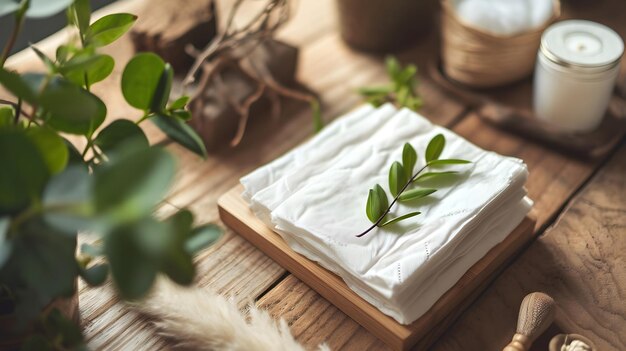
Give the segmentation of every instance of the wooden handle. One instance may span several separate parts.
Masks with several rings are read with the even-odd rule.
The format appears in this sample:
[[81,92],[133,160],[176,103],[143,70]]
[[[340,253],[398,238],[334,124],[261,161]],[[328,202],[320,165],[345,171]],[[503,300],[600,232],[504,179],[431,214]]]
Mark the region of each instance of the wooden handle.
[[530,347],[532,343],[539,335],[545,331],[552,322],[554,318],[554,300],[549,296],[543,293],[537,292],[526,295],[521,304],[516,333],[513,337],[511,342],[502,351],[527,351]]

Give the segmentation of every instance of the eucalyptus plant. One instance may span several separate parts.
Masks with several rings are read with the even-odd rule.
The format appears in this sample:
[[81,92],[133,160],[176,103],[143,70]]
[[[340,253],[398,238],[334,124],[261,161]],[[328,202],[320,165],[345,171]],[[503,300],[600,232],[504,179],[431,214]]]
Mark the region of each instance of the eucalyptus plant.
[[388,181],[389,190],[393,199],[389,204],[388,196],[384,189],[378,184],[369,190],[366,206],[366,215],[373,224],[367,229],[356,236],[361,237],[378,227],[384,227],[420,215],[421,211],[414,211],[388,219],[391,210],[397,201],[410,202],[423,198],[435,193],[438,189],[419,186],[427,181],[449,176],[458,173],[457,171],[441,171],[436,169],[440,166],[466,164],[471,163],[471,161],[460,159],[443,159],[439,158],[445,146],[445,138],[443,134],[438,134],[430,140],[424,153],[425,163],[417,172],[413,173],[419,155],[410,143],[405,143],[403,149],[402,162],[396,161],[390,166]]
[[[11,309],[23,325],[37,318],[45,306],[58,297],[66,297],[76,293],[76,279],[79,275],[88,285],[101,285],[110,275],[122,299],[137,299],[146,294],[158,274],[163,273],[178,284],[190,284],[195,276],[192,255],[216,240],[221,230],[213,224],[195,226],[193,213],[183,208],[165,219],[155,217],[154,212],[166,194],[175,176],[175,159],[159,145],[150,145],[140,125],[149,120],[181,145],[201,156],[206,154],[201,140],[185,122],[190,116],[186,108],[187,96],[170,99],[173,73],[171,66],[153,53],[138,53],[126,65],[121,76],[121,92],[127,102],[138,110],[138,119],[122,118],[107,122],[107,106],[92,90],[92,86],[109,77],[115,65],[113,57],[98,52],[101,47],[111,44],[126,32],[136,20],[136,16],[124,13],[111,14],[92,22],[89,0],[0,0],[0,14],[15,13],[15,28],[0,58],[0,85],[15,98],[0,101],[0,271],[0,304],[5,307],[10,301]],[[77,39],[58,47],[53,58],[32,47],[45,66],[45,72],[15,72],[3,67],[26,16],[44,17],[65,9],[70,24],[75,30]],[[33,349],[68,349],[81,345],[80,331],[56,311],[43,316],[44,329],[26,344]],[[92,245],[83,245],[78,256],[76,236],[81,231],[95,238]],[[78,150],[68,139],[84,139],[84,145]]]

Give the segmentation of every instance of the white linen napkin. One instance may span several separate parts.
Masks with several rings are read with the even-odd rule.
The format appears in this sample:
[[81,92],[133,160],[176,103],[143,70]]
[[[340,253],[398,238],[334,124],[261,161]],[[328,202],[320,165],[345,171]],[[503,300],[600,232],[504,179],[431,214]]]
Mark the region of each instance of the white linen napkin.
[[[246,196],[255,214],[280,234],[293,249],[339,275],[359,295],[401,323],[409,323],[420,317],[476,262],[511,231],[529,211],[531,204],[523,187],[527,174],[526,167],[522,161],[482,150],[450,131],[434,125],[414,112],[405,109],[397,111],[390,104],[374,110],[359,109],[329,125],[326,133],[317,136],[304,145],[243,178]],[[387,228],[377,228],[360,239],[355,236],[371,225],[365,214],[367,190],[377,183],[387,189],[388,170],[392,162],[401,159],[402,145],[409,141],[421,155],[415,169],[424,165],[423,152],[432,136],[444,133],[447,143],[441,158],[461,158],[473,161],[472,165],[449,167],[462,172],[455,181],[440,185],[440,189],[430,197],[408,204],[400,203],[391,211],[397,215],[417,210],[422,211],[421,215]]]

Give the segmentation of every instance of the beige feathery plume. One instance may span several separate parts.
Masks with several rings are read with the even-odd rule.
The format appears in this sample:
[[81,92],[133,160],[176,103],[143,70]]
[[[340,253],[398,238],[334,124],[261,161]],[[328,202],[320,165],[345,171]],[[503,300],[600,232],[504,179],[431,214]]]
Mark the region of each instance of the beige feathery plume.
[[[154,323],[163,335],[179,342],[181,347],[185,347],[197,350],[234,351],[266,350],[271,351],[302,351],[306,349],[294,339],[286,322],[282,319],[276,322],[272,319],[266,311],[259,310],[254,306],[250,306],[248,316],[242,314],[234,302],[207,289],[194,287],[188,288],[180,287],[165,279],[159,279],[152,292],[145,300],[131,305],[137,310],[154,318]],[[331,351],[326,345],[319,345],[319,351]]]

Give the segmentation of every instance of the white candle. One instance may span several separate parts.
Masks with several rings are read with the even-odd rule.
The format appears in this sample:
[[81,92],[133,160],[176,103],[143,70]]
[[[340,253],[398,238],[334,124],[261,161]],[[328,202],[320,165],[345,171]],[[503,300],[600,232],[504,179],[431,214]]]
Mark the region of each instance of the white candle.
[[535,114],[541,119],[551,124],[560,130],[570,132],[587,132],[597,128],[605,114],[619,70],[619,63],[624,50],[624,43],[617,33],[605,26],[594,22],[578,20],[569,20],[554,24],[543,33],[534,76],[533,99]]

